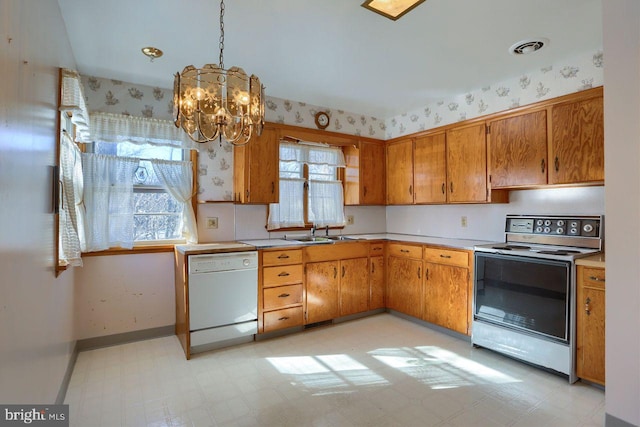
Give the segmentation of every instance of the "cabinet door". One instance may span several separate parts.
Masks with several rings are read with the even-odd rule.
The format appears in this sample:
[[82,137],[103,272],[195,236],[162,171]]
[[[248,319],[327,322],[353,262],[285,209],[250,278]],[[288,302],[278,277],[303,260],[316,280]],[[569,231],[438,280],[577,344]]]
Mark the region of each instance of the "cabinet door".
[[444,133],[441,134],[433,135],[417,138],[415,142],[414,155],[414,193],[415,203],[446,203],[446,138]]
[[604,131],[603,98],[600,96],[595,98],[552,106],[552,144],[549,158],[553,163],[550,166],[549,184],[559,184],[604,181]]
[[604,269],[595,269],[578,266],[577,313],[576,370],[578,377],[604,385],[605,381],[605,304]]
[[385,307],[384,298],[385,289],[384,282],[384,256],[375,256],[370,258],[369,276],[370,292],[370,298],[369,309],[372,310]]
[[279,143],[277,130],[270,128],[265,128],[260,136],[254,136],[247,145],[235,147],[234,156],[234,188],[236,202],[265,204],[278,202],[279,192]]
[[411,139],[396,143],[387,146],[387,156],[386,160],[387,182],[386,190],[387,194],[387,204],[392,205],[413,204],[413,143]]
[[392,256],[388,258],[387,307],[418,318],[422,316],[423,307],[420,301],[422,301],[422,261],[406,258]]
[[385,205],[385,146],[381,144],[362,142],[360,145],[360,162],[361,196],[360,205]]
[[460,202],[483,202],[487,200],[487,187],[486,136],[485,123],[447,131],[446,135],[447,149],[448,192],[448,201],[453,203]]
[[463,334],[468,334],[468,269],[439,264],[425,263],[424,312],[423,319],[427,321]]
[[367,266],[368,262],[367,258],[358,258],[354,259],[344,260],[340,262],[340,315],[342,316],[367,311],[369,306],[369,283],[367,271]]
[[305,324],[309,324],[328,320],[339,317],[339,261],[331,261],[327,262],[306,263],[306,317]]
[[490,123],[489,141],[491,189],[534,185],[543,185],[547,183],[547,130],[546,109],[536,112],[510,117]]

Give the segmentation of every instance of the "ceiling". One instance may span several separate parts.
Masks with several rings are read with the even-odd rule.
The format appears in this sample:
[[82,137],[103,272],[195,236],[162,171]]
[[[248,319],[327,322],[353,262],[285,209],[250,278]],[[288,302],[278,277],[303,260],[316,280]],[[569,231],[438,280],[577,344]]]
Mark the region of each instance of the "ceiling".
[[[452,95],[457,95],[554,64],[578,54],[602,50],[601,0],[428,0],[395,22],[361,7],[362,0],[227,0],[224,20],[225,30],[224,64],[227,68],[236,65],[259,77],[270,96],[382,118],[388,118]],[[199,67],[207,63],[217,63],[219,54],[219,1],[213,0],[58,0],[79,70],[82,74],[171,89],[174,74],[190,64]],[[534,54],[515,56],[508,52],[509,47],[520,40],[546,37],[551,43]],[[152,62],[140,52],[147,45],[164,50],[164,56]]]

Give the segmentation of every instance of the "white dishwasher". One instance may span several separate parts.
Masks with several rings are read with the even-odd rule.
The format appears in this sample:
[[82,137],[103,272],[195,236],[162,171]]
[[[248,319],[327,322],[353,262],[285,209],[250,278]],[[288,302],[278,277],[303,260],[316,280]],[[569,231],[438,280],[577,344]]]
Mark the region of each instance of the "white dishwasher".
[[196,352],[231,344],[253,340],[257,330],[257,300],[258,260],[257,251],[192,255],[188,257],[189,316],[191,351]]

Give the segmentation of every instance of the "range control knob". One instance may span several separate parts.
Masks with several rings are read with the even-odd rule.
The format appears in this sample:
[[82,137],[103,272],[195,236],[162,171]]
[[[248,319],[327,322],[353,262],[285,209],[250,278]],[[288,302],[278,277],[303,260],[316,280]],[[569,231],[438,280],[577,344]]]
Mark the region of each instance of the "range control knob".
[[551,228],[549,227],[544,227],[544,233],[549,233],[551,232]]
[[569,233],[573,235],[577,235],[578,233],[578,229],[574,227],[569,229]]
[[543,220],[539,219],[536,221],[536,225],[538,226],[542,226],[543,224]]
[[565,221],[563,220],[558,220],[556,224],[557,224],[558,227],[561,227],[565,225]]
[[545,226],[550,226],[551,224],[551,220],[545,220],[544,223]]
[[542,233],[543,229],[541,226],[537,226],[539,227],[536,227],[535,231],[538,233]]
[[570,227],[573,228],[577,228],[578,226],[578,222],[576,221],[571,221],[570,223]]
[[558,227],[556,230],[556,233],[559,234],[564,234],[564,229],[562,227]]
[[583,227],[583,231],[587,233],[589,233],[593,231],[593,229],[594,229],[592,224],[585,224]]

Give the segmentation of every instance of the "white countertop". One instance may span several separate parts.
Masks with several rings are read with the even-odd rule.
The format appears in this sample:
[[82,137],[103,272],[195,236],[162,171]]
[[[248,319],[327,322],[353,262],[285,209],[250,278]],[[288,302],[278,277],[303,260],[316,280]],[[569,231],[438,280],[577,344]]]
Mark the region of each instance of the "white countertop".
[[386,240],[407,242],[425,244],[429,244],[448,247],[472,250],[475,245],[495,243],[491,241],[447,238],[401,234],[385,233],[378,234],[349,235],[349,237],[367,240]]
[[187,244],[175,246],[176,250],[181,253],[190,255],[191,254],[214,253],[237,252],[248,251],[255,250],[255,246],[240,242],[219,242],[217,243]]

